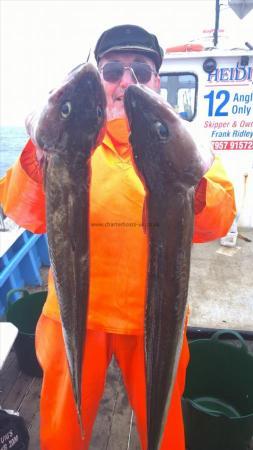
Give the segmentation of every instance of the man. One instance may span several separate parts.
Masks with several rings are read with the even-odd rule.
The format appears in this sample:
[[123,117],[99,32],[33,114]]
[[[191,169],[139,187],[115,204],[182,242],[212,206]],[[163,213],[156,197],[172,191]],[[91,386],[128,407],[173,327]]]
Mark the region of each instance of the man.
[[[85,354],[83,364],[83,415],[86,434],[82,442],[70,381],[62,336],[58,303],[51,273],[49,274],[48,297],[36,330],[36,346],[38,358],[44,371],[41,399],[41,450],[71,449],[75,450],[88,449],[94,422],[103,392],[106,373],[113,354],[119,364],[130,402],[135,412],[142,448],[146,450],[146,420],[144,358],[144,317],[145,285],[147,266],[147,238],[141,226],[130,226],[142,223],[143,206],[145,194],[144,188],[133,167],[123,100],[125,89],[137,80],[155,91],[159,91],[160,82],[158,72],[162,62],[163,53],[155,36],[140,27],[129,25],[122,25],[103,32],[96,46],[95,56],[107,97],[108,109],[107,131],[103,143],[95,151],[92,158],[91,204],[90,209],[90,293]],[[45,208],[41,174],[37,160],[34,145],[29,141],[16,164],[7,174],[2,190],[2,202],[6,213],[22,226],[38,233],[45,232]],[[233,189],[226,177],[219,161],[215,161],[212,167],[201,181],[196,192],[194,243],[214,239],[226,234],[234,218],[234,204]],[[162,450],[185,450],[181,402],[188,359],[188,348],[185,335],[182,352],[162,444]]]

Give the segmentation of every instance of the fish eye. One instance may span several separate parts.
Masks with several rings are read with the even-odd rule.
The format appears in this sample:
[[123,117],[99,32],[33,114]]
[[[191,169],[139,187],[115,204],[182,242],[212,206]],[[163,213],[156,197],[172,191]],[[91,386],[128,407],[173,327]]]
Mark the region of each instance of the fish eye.
[[160,138],[163,139],[167,139],[169,136],[169,131],[167,125],[159,121],[156,121],[154,124],[155,128],[158,133]]
[[101,106],[97,106],[97,115],[98,119],[101,119],[103,116],[103,111]]
[[60,113],[61,113],[62,118],[66,119],[70,114],[72,109],[72,106],[70,102],[68,101],[62,105]]

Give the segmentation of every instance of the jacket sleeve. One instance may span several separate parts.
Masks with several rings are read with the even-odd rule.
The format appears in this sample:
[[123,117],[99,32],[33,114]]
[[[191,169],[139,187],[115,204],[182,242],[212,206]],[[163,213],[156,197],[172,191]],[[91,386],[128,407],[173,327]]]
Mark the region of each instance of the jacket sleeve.
[[214,162],[208,172],[206,173],[196,191],[195,198],[195,216],[193,240],[194,243],[201,243],[217,239],[226,235],[232,224],[236,214],[236,209],[233,185],[229,180],[219,157],[216,155]]
[[2,206],[5,214],[13,220],[20,226],[34,233],[46,233],[45,204],[45,197],[43,188],[41,172],[36,159],[35,154],[36,150],[34,145],[30,139],[23,150],[19,158],[16,162],[13,167],[8,170],[4,178],[0,179],[0,203]]

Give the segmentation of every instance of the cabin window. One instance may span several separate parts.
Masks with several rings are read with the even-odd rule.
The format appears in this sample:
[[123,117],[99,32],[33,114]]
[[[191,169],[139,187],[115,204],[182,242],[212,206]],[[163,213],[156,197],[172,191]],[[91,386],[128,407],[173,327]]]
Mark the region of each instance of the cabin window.
[[180,115],[183,118],[188,121],[192,121],[196,113],[197,85],[197,76],[191,73],[181,72],[179,73],[172,73],[160,74],[161,82],[161,90],[160,92],[164,99],[170,103]]

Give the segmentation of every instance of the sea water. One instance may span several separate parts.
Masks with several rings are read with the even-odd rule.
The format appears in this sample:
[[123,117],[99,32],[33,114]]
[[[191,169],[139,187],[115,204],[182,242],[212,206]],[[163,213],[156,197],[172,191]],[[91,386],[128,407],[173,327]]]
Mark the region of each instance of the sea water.
[[27,141],[28,137],[25,127],[9,126],[2,126],[0,129],[0,178],[4,176],[8,168],[12,166],[18,157]]

